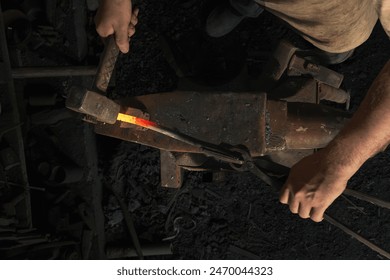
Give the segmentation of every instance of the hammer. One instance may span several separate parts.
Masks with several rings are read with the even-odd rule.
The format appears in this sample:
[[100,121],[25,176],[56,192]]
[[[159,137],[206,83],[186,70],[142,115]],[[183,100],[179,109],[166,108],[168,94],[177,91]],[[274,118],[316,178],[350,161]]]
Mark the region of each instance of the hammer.
[[70,90],[66,102],[66,107],[74,111],[93,117],[98,121],[110,124],[114,124],[117,120],[121,106],[105,96],[107,88],[109,83],[119,54],[119,50],[117,46],[113,35],[110,35],[105,46],[98,66],[96,75],[91,90],[73,86]]

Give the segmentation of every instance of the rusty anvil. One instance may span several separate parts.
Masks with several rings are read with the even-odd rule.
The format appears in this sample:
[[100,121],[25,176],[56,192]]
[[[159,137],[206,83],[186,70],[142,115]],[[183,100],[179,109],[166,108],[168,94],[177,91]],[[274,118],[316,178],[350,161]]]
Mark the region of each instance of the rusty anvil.
[[[253,158],[265,157],[279,163],[290,166],[315,149],[323,147],[334,138],[349,116],[343,111],[319,104],[322,99],[349,105],[349,94],[339,88],[343,79],[342,75],[322,66],[309,62],[303,58],[305,53],[283,40],[274,53],[259,81],[265,88],[260,92],[192,92],[179,91],[144,95],[115,101],[104,96],[119,52],[114,40],[110,38],[103,53],[92,90],[72,88],[66,102],[66,107],[86,115],[85,120],[93,123],[96,133],[161,149],[161,186],[179,188],[182,183],[184,169],[191,170],[231,170],[229,166],[204,155],[199,148],[150,130],[143,129],[134,125],[117,121],[118,113],[125,113],[153,121],[159,124],[204,142],[217,146],[244,147]],[[284,82],[279,82],[284,75]]]

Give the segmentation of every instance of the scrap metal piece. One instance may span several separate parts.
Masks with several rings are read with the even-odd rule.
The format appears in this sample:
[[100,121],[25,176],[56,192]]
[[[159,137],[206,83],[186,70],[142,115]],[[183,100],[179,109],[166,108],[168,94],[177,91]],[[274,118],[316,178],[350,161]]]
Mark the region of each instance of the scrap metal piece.
[[15,152],[11,147],[7,147],[0,150],[0,161],[5,171],[7,171],[13,168],[13,167],[20,166],[20,160],[18,156]]
[[282,40],[270,58],[265,66],[265,70],[262,74],[259,81],[262,85],[262,89],[268,92],[280,79],[285,72],[289,65],[291,59],[295,53],[299,49],[294,46],[290,43],[288,41]]
[[11,46],[16,47],[20,47],[27,43],[32,34],[32,24],[28,19],[25,13],[18,9],[7,9],[0,14],[3,18],[5,27],[7,43]]
[[348,110],[350,105],[350,93],[338,88],[333,87],[326,84],[319,84],[318,87],[318,97],[319,101],[324,100],[335,102],[341,104],[345,104],[345,109]]
[[17,79],[39,78],[56,77],[82,76],[92,76],[96,74],[96,66],[57,66],[55,67],[27,67],[15,68],[11,70],[12,78]]
[[342,82],[344,77],[343,75],[323,66],[316,64],[310,62],[296,55],[293,55],[290,61],[288,68],[288,75],[292,76],[309,75],[318,81],[336,88],[339,88]]
[[299,102],[314,103],[318,104],[320,101],[325,100],[341,104],[345,104],[347,109],[349,108],[350,98],[350,94],[342,89],[333,87],[329,85],[319,82],[312,78],[302,77],[289,77],[286,81],[279,86],[274,89],[271,93],[272,99],[279,99],[284,100],[290,102]]
[[72,87],[67,98],[66,103],[66,107],[77,112],[85,114],[94,117],[99,121],[106,123],[113,124],[117,121],[117,117],[120,111],[121,106],[108,98],[95,92],[80,88],[76,87]]
[[18,224],[15,226],[18,228],[31,228],[31,215],[30,211],[22,212],[21,213],[20,209],[23,209],[26,200],[26,196],[30,195],[29,194],[26,190],[24,192],[20,194],[13,198],[9,202],[3,203],[1,210],[5,213],[7,217],[14,217],[18,220]]
[[288,41],[282,40],[279,44],[276,49],[273,53],[271,59],[266,66],[267,72],[268,74],[269,72],[269,78],[274,81],[278,81],[282,76],[289,65],[291,59],[295,53],[298,49],[290,43]]
[[121,195],[116,192],[111,186],[108,186],[108,187],[115,197],[116,198],[123,213],[125,222],[133,244],[136,252],[139,259],[144,259],[143,251],[135,227],[132,215],[131,214],[128,210],[127,204],[126,204]]
[[[135,249],[130,247],[121,247],[110,245],[106,248],[107,259],[120,259],[137,257],[137,253]],[[150,245],[147,245],[143,246],[143,250],[144,256],[155,256],[168,255],[172,255],[172,253],[171,244],[154,244]]]
[[62,184],[67,184],[79,182],[83,177],[84,173],[82,168],[76,165],[72,164],[69,164],[64,166],[60,165],[52,166],[54,167],[49,169],[51,169],[51,173],[49,179],[48,177],[48,182],[61,185]]

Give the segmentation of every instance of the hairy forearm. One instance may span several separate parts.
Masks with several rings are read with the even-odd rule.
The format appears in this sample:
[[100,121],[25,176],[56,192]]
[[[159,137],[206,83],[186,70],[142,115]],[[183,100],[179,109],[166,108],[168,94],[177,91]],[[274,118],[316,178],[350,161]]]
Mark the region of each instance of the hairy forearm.
[[341,168],[342,172],[345,172],[345,176],[352,176],[361,166],[365,161],[385,148],[390,142],[390,60],[384,67],[372,85],[357,111],[335,139],[325,149],[328,153],[328,161],[333,163],[336,168]]

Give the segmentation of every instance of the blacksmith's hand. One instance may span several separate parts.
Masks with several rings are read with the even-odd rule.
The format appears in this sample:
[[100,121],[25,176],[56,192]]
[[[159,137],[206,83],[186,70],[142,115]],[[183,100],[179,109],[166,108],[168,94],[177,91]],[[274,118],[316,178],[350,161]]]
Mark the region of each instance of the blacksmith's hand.
[[284,204],[288,204],[291,212],[297,214],[302,218],[311,218],[314,222],[319,222],[323,220],[323,216],[325,211],[340,194],[344,191],[348,180],[352,175],[342,167],[332,162],[326,149],[324,149],[305,158],[300,161],[292,167],[287,181],[283,187],[280,196],[280,202]]
[[121,52],[126,53],[129,51],[129,38],[134,35],[135,31],[135,27],[138,21],[138,9],[134,9],[132,12],[132,4],[131,0],[102,0],[96,15],[95,18],[96,29],[99,35],[104,38],[110,35],[114,34],[117,45],[121,51]]

